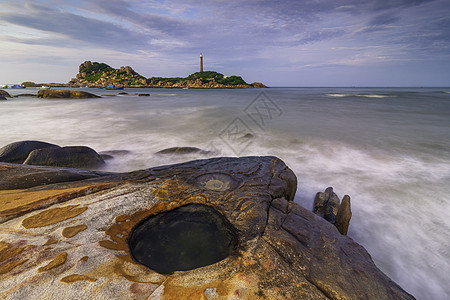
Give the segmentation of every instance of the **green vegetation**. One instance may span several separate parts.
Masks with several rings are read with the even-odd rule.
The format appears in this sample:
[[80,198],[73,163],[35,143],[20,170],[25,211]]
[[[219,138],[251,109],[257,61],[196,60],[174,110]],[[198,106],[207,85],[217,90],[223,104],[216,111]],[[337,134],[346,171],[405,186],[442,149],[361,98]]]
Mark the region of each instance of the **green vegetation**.
[[226,86],[247,85],[247,83],[239,76],[233,76],[227,77],[220,73],[213,71],[196,72],[184,78],[180,77],[171,77],[167,78],[161,77],[156,77],[146,78],[137,73],[130,67],[122,67],[119,69],[115,69],[104,63],[92,62],[88,61],[80,65],[79,71],[81,75],[76,78],[81,78],[88,82],[95,83],[100,80],[104,83],[104,79],[125,85],[137,85],[141,84],[165,86],[180,85],[182,86],[189,83],[182,83],[185,81],[193,82],[200,81],[202,85],[212,83],[213,87],[217,84]]
[[173,84],[180,82],[184,80],[185,80],[185,78],[177,77],[172,78],[156,77],[152,77],[147,79],[147,84],[152,84],[150,83],[157,84],[158,82],[165,83],[169,83],[169,82]]
[[185,78],[188,80],[194,80],[199,79],[204,83],[206,83],[212,80],[220,84],[229,85],[236,85],[241,84],[246,85],[247,83],[239,76],[233,76],[227,77],[220,73],[213,71],[206,71],[202,72],[197,72],[192,74]]

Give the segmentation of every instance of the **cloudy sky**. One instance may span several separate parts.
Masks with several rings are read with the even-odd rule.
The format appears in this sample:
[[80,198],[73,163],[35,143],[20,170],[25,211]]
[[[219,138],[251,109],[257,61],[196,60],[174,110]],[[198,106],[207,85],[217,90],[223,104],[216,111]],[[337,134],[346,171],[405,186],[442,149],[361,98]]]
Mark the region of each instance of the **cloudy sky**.
[[0,0],[0,83],[19,83],[24,81],[47,82],[66,82],[77,74],[79,65],[86,60],[104,62],[116,68],[128,65],[144,76],[184,77],[198,70],[198,55],[203,52],[206,70],[214,70],[227,75],[242,75],[247,82],[260,81],[271,86],[450,86],[450,0],[297,0],[276,1],[262,0],[163,0],[159,1],[85,0]]

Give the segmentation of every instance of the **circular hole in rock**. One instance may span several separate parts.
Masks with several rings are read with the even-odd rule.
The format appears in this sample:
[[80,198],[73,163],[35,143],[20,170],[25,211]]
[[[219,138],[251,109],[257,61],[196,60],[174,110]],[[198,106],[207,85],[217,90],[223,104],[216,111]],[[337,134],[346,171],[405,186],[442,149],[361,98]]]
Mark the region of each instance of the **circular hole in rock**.
[[128,241],[130,252],[134,260],[161,274],[169,274],[175,271],[185,271],[212,264],[222,260],[231,255],[235,250],[238,240],[237,231],[229,221],[212,207],[199,204],[191,204],[151,216],[137,224],[130,234]]

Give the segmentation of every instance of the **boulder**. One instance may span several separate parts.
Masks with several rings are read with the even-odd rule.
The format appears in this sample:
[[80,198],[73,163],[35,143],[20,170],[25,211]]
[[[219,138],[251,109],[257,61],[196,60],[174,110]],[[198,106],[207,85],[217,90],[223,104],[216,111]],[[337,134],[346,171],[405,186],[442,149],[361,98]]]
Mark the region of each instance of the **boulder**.
[[142,93],[138,94],[138,96],[150,96],[150,94],[146,93]]
[[100,98],[100,97],[91,93],[83,91],[76,90],[54,89],[51,89],[47,90],[42,90],[38,91],[37,96],[39,98],[60,99],[73,99],[92,98]]
[[347,195],[344,196],[342,204],[340,203],[340,199],[334,192],[332,187],[328,187],[324,192],[318,192],[314,200],[314,205],[313,212],[326,220],[330,223],[336,226],[341,234],[346,235],[348,230],[350,220],[352,215],[350,205],[350,197]]
[[38,149],[31,152],[23,164],[28,165],[54,166],[59,167],[82,168],[90,169],[102,167],[105,163],[99,154],[94,150],[88,147],[82,146],[69,146],[66,147]]
[[335,224],[338,230],[341,234],[346,235],[348,231],[349,223],[352,215],[350,201],[350,197],[346,194],[343,198],[336,216],[336,219]]
[[33,151],[37,149],[49,148],[60,147],[57,145],[39,141],[20,141],[18,142],[14,142],[7,145],[1,148],[0,149],[0,162],[17,163],[22,164],[27,158],[29,154]]
[[[239,158],[216,158],[119,174],[98,173],[90,178],[35,186],[26,189],[0,190],[0,197],[4,203],[0,209],[0,297],[5,299],[274,299],[414,299],[376,267],[368,253],[348,236],[341,235],[333,225],[293,201],[297,183],[294,173],[280,160],[274,157],[243,157]],[[28,166],[0,164],[7,186],[8,180],[17,181],[7,174],[14,168],[32,168]],[[54,179],[59,176],[60,169],[55,169]],[[46,172],[52,172],[52,168],[45,168]]]
[[131,151],[127,150],[108,150],[110,151],[105,151],[99,152],[99,154],[104,160],[108,160],[112,159],[117,156],[121,156],[126,155],[131,153]]
[[24,94],[20,94],[13,96],[16,97],[36,97],[36,94],[26,93]]
[[24,82],[20,85],[22,86],[27,87],[36,87],[40,86],[40,85],[33,82],[27,81],[28,82]]
[[196,154],[201,154],[205,155],[210,154],[213,152],[204,150],[194,147],[172,147],[157,152],[154,154],[162,154],[164,155],[168,154],[175,155]]
[[11,96],[7,91],[1,90],[0,91],[0,97],[7,98],[11,98]]
[[7,100],[5,97],[0,95],[0,100]]

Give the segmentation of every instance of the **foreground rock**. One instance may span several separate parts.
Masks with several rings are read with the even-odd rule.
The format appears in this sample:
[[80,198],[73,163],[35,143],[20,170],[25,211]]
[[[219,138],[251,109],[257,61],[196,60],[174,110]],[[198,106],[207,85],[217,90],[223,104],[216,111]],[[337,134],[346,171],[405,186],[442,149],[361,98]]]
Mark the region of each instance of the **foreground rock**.
[[[57,182],[61,169],[5,164],[0,164],[0,187],[14,187],[19,179],[12,174],[37,173],[39,168],[54,182],[43,186],[40,182],[25,189],[0,189],[0,198],[3,203],[0,212],[0,298],[12,299],[272,299],[414,299],[377,269],[367,252],[349,237],[341,235],[333,225],[292,201],[296,188],[296,177],[282,161],[274,157],[246,157],[242,158],[217,158],[120,174],[114,174],[83,171],[85,179],[76,177],[73,181]],[[182,235],[174,235],[170,228],[184,230]],[[66,173],[64,181],[78,172],[74,169],[72,174]],[[146,234],[146,230],[152,230],[155,234]],[[154,236],[159,237],[156,243],[152,242]]]
[[42,90],[38,91],[37,96],[39,98],[60,99],[73,99],[92,98],[100,98],[99,96],[83,91],[74,90],[54,89],[50,89],[48,90]]
[[17,163],[21,164],[26,160],[29,154],[33,151],[37,149],[49,148],[60,147],[54,144],[38,141],[20,141],[18,142],[14,142],[7,145],[1,148],[0,149],[0,162]]
[[6,98],[11,98],[11,95],[7,92],[3,90],[0,90],[0,100],[6,100]]
[[38,149],[31,152],[23,164],[30,165],[52,166],[78,168],[86,168],[88,169],[102,167],[105,163],[101,156],[94,150],[88,147],[82,146],[69,146],[67,147],[57,147]]

